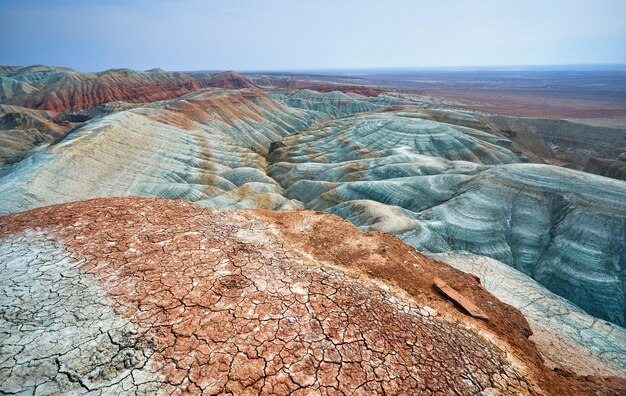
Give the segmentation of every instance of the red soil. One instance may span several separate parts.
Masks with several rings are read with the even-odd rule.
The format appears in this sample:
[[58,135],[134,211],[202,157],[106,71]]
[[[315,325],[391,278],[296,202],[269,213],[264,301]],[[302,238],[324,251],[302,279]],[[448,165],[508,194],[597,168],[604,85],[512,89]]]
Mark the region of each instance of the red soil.
[[[321,212],[249,210],[237,212],[215,211],[186,202],[158,199],[112,198],[56,205],[0,218],[0,237],[36,228],[61,239],[75,260],[85,260],[80,269],[97,274],[117,305],[117,312],[135,321],[162,361],[164,373],[172,391],[198,393],[201,389],[241,393],[247,391],[284,394],[298,390],[337,394],[354,391],[402,394],[418,391],[470,394],[479,383],[524,394],[617,395],[626,392],[626,379],[578,377],[570,373],[552,371],[544,365],[533,343],[528,340],[531,331],[522,315],[483,289],[476,278],[424,257],[388,233],[362,233],[346,221]],[[505,385],[493,381],[494,375],[505,370],[506,358],[494,356],[494,346],[482,344],[470,328],[493,334],[525,367],[522,377],[498,377]],[[432,288],[436,278],[440,278],[489,316],[489,322],[468,317]],[[430,305],[449,320],[429,319],[411,313],[402,302],[391,302],[388,295],[371,286],[372,280],[405,294],[418,306]]]

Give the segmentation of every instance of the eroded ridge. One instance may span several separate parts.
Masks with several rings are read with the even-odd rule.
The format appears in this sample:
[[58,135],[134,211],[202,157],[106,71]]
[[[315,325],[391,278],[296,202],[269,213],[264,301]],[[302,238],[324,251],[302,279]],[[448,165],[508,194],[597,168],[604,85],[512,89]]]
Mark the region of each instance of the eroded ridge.
[[[536,371],[527,369],[495,335],[458,320],[460,316],[424,306],[391,288],[332,265],[326,265],[281,237],[280,228],[256,212],[222,212],[204,209],[185,202],[137,199],[105,199],[44,208],[0,218],[2,286],[2,392],[73,393],[308,394],[544,394],[537,384]],[[327,216],[304,211],[302,216]]]

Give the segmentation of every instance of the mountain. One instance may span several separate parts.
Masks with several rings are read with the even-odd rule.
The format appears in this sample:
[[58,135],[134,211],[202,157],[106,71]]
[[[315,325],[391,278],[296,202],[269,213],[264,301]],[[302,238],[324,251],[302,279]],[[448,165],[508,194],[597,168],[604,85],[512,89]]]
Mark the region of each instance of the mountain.
[[280,208],[302,207],[298,204],[282,197],[282,188],[265,173],[267,165],[264,155],[273,141],[299,130],[307,129],[320,115],[288,107],[257,90],[236,91],[213,89],[199,91],[165,103],[116,112],[90,121],[75,129],[62,139],[33,153],[22,165],[0,179],[3,204],[0,213],[22,210],[44,205],[82,199],[112,196],[155,196],[200,201],[210,199],[244,205]]
[[626,128],[621,128],[589,125],[572,121],[484,114],[478,114],[470,112],[446,111],[430,111],[428,115],[439,121],[468,126],[488,131],[511,140],[515,148],[526,153],[536,161],[582,170],[586,167],[588,162],[596,158],[615,159],[626,149]]
[[60,112],[71,109],[89,109],[104,103],[119,100],[135,103],[141,103],[174,98],[201,88],[202,84],[187,75],[180,73],[171,73],[159,71],[142,72],[125,69],[114,69],[99,73],[87,73],[65,68],[42,66],[32,66],[6,71],[0,74],[2,86],[14,86],[21,83],[23,94],[19,95],[13,94],[4,98],[0,98],[5,103],[36,109]]
[[19,96],[28,94],[38,90],[32,86],[27,83],[10,78],[0,77],[0,102],[10,98],[14,96]]
[[64,136],[71,127],[70,123],[57,120],[54,113],[47,111],[29,109],[17,106],[5,105],[0,105],[0,166],[19,162],[29,151],[46,143],[50,143],[56,139]]
[[619,158],[615,160],[609,159],[592,157],[587,162],[583,171],[626,181],[626,154],[622,154]]
[[[623,326],[626,322],[626,302],[625,271],[618,263],[625,262],[623,233],[615,231],[626,229],[626,187],[623,182],[553,166],[520,163],[522,159],[509,149],[511,142],[479,130],[426,120],[405,112],[385,112],[380,114],[372,113],[327,122],[304,132],[286,137],[276,144],[269,156],[268,174],[281,184],[287,198],[301,200],[306,208],[330,211],[365,227],[372,226],[389,211],[396,212],[402,221],[393,220],[391,228],[379,225],[377,229],[396,233],[404,240],[420,250],[435,253],[446,251],[466,251],[490,257],[510,265],[536,280],[552,291],[572,301],[590,313]],[[379,202],[363,212],[363,200]]]
[[375,97],[386,91],[382,89],[372,86],[352,84],[342,84],[342,83],[318,80],[309,77],[303,78],[297,78],[293,76],[288,77],[276,75],[252,74],[248,76],[254,83],[263,88],[287,88],[293,90],[314,90],[323,93],[337,91],[345,93],[353,93],[368,97]]
[[190,74],[196,79],[209,87],[213,87],[229,89],[234,89],[255,88],[256,86],[251,80],[232,70],[216,74]]
[[382,96],[373,98],[367,97],[352,93],[346,93],[339,91],[333,91],[326,93],[322,93],[308,89],[302,90],[280,90],[270,91],[270,95],[276,99],[292,107],[318,111],[336,118],[382,109],[392,105],[410,104],[412,102],[393,97]]

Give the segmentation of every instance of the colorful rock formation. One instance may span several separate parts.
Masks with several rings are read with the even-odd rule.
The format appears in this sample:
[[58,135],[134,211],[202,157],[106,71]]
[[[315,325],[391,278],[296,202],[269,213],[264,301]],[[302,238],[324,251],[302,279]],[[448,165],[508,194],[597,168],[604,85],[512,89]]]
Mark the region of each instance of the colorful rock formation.
[[201,83],[185,74],[164,72],[160,71],[141,72],[125,69],[114,69],[99,73],[87,73],[65,68],[58,68],[38,65],[0,73],[2,86],[14,87],[18,84],[23,84],[19,90],[22,95],[16,95],[16,88],[11,88],[11,94],[5,95],[5,103],[36,109],[60,112],[71,109],[89,109],[104,103],[120,100],[128,102],[141,103],[174,98],[199,89],[203,87]]
[[[1,391],[70,392],[74,389],[148,393],[161,386],[170,390],[226,389],[238,394],[242,386],[270,393],[349,390],[402,392],[402,382],[446,393],[540,393],[549,394],[624,391],[615,380],[583,379],[571,374],[626,377],[626,300],[625,277],[626,183],[557,165],[619,177],[619,158],[626,135],[618,128],[593,127],[568,121],[529,119],[449,109],[444,102],[398,92],[369,97],[349,92],[282,89],[262,90],[237,73],[170,73],[157,69],[141,72],[122,69],[93,74],[44,66],[0,68],[2,101],[26,106],[0,104],[0,215],[61,203],[113,196],[161,197],[185,200],[220,209],[256,208],[322,210],[345,218],[365,231],[388,231],[429,256],[477,276],[501,300],[520,309],[530,323],[530,329],[516,310],[496,301],[472,278],[421,256],[392,237],[383,238],[363,256],[363,236],[335,217],[309,214],[258,212],[221,213],[205,211],[188,203],[129,199],[80,203],[3,218],[7,242],[2,248],[7,280],[3,285],[10,326],[7,358],[16,369],[0,366],[10,378]],[[367,345],[367,365],[344,367],[342,362],[316,359],[334,349],[334,334],[314,352],[294,370],[281,354],[281,366],[268,376],[269,355],[245,349],[246,362],[235,347],[251,337],[247,321],[261,301],[240,299],[252,310],[232,318],[249,333],[233,333],[233,339],[193,338],[209,327],[197,315],[204,307],[199,299],[182,311],[168,291],[195,289],[193,276],[185,278],[184,266],[198,272],[197,259],[229,277],[202,272],[208,294],[221,301],[252,290],[257,278],[304,282],[294,290],[275,290],[263,297],[290,314],[285,326],[285,341],[326,333],[310,323],[323,322],[330,303],[359,318],[359,332],[366,328],[388,348],[397,349],[398,336],[418,340],[399,355],[387,355]],[[321,312],[312,310],[298,296],[317,282],[335,289]],[[152,235],[149,246],[130,247],[118,241],[151,235],[152,225],[143,223],[141,207],[152,208],[148,217],[168,235]],[[70,360],[30,359],[22,345],[39,336],[37,347]],[[268,263],[242,278],[223,260]],[[144,310],[171,325],[164,335],[143,327]],[[182,255],[179,263],[161,263],[158,249],[179,232],[184,232],[164,255]],[[207,366],[209,339],[218,343],[223,365]],[[214,230],[225,244],[198,251],[195,235],[215,239]],[[382,313],[370,324],[350,300]],[[426,341],[414,333],[422,332],[447,354],[419,349]],[[74,331],[76,343],[53,345],[64,331]],[[50,278],[67,292],[52,295],[42,285]],[[430,307],[448,319],[432,328]],[[53,327],[58,315],[70,328],[80,322],[81,330]],[[163,292],[157,272],[176,283]],[[375,373],[356,385],[348,380],[371,370]],[[126,260],[145,269],[140,282]],[[21,324],[20,316],[32,318],[39,332]],[[195,213],[192,217],[158,216],[159,212]],[[491,377],[493,367],[503,366],[507,377]],[[87,322],[68,316],[82,310],[89,314]],[[34,385],[39,371],[46,372],[47,384]],[[353,327],[332,321],[333,327],[355,333]],[[159,301],[143,299],[152,290],[159,290]],[[169,342],[185,336],[184,351]],[[289,344],[288,351],[305,350],[309,345]],[[425,366],[439,379],[426,380]],[[138,295],[119,289],[130,283]],[[105,351],[91,364],[86,356],[99,356],[94,350]],[[378,294],[379,288],[403,301]],[[202,88],[210,84],[238,89]],[[58,309],[69,299],[71,310]],[[540,361],[568,376],[555,374]],[[280,229],[270,236],[256,232]],[[39,337],[44,330],[58,334]],[[448,342],[433,336],[445,333]],[[245,373],[229,375],[243,366]],[[176,264],[175,272],[161,269]],[[461,311],[486,319],[475,320]],[[264,257],[272,251],[285,255]],[[104,267],[94,257],[106,258]],[[93,230],[81,222],[93,221]],[[383,365],[392,371],[376,372]]]

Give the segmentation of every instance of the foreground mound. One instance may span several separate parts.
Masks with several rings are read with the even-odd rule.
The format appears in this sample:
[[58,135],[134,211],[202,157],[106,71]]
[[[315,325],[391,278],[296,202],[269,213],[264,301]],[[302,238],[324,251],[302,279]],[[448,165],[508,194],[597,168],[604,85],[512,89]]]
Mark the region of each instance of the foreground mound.
[[[292,392],[334,394],[361,393],[518,394],[618,394],[626,389],[624,380],[562,375],[545,367],[528,336],[530,332],[521,314],[484,291],[475,278],[425,258],[389,234],[359,232],[354,226],[335,217],[317,212],[274,212],[262,210],[219,212],[184,202],[153,199],[115,198],[52,206],[0,218],[0,264],[2,293],[2,392],[85,393],[241,393],[286,394]],[[461,304],[475,304],[487,320],[466,316],[431,287],[442,280],[462,294]]]

